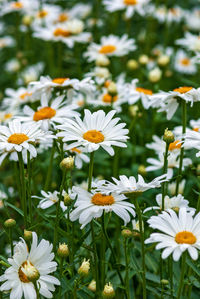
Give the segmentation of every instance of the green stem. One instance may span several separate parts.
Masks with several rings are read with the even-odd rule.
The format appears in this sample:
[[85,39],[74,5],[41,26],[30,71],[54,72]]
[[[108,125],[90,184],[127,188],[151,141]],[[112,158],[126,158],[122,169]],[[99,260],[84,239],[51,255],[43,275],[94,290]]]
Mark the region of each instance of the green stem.
[[31,192],[31,167],[30,154],[31,153],[27,152],[27,170],[28,174],[27,189],[28,204],[29,208],[30,224],[31,227],[32,225],[32,207]]
[[170,280],[170,286],[171,298],[173,298],[173,259],[171,255],[169,258],[169,264],[170,274],[169,272]]
[[[60,270],[59,277],[60,283],[61,283],[63,268],[63,259],[61,256],[60,261]],[[59,289],[59,291],[58,298],[61,299],[61,294],[62,288],[60,284]]]
[[22,152],[18,152],[19,166],[20,173],[21,187],[21,193],[23,206],[22,206],[24,214],[24,224],[26,228],[27,226],[27,211],[26,194],[26,186],[25,181],[24,168],[24,164],[22,154]]
[[184,252],[182,256],[181,271],[181,275],[179,285],[177,297],[177,299],[180,299],[181,297],[182,291],[184,284],[184,276],[185,272],[186,258],[186,252]]
[[[180,153],[179,167],[177,180],[176,185],[176,195],[178,195],[179,190],[179,186],[182,176],[182,170],[184,154],[184,149],[183,145],[182,145]],[[187,118],[187,106],[186,101],[182,100],[182,134],[185,134],[186,130]],[[182,138],[182,142],[184,139],[185,138]]]
[[113,176],[116,177],[118,176],[119,162],[119,155],[120,153],[119,148],[116,148],[114,157],[113,158]]
[[48,167],[47,174],[45,182],[44,190],[47,191],[48,191],[50,183],[52,173],[53,163],[54,156],[55,152],[56,144],[55,146],[55,141],[54,139],[52,149],[51,151],[50,162]]
[[[164,156],[164,160],[163,173],[164,175],[167,171],[168,165],[168,156],[169,144],[170,143],[166,142],[166,147]],[[162,211],[166,210],[165,209],[164,204],[164,200],[166,193],[165,182],[163,182],[162,185]]]
[[93,171],[94,163],[94,152],[91,152],[90,155],[89,171],[88,180],[88,192],[92,191],[91,190],[92,180]]
[[[103,290],[103,288],[105,284],[105,256],[106,244],[105,235],[103,234],[101,242],[101,261],[100,259],[101,263],[101,287]],[[103,210],[102,221],[102,225],[105,225],[105,214]]]
[[11,256],[13,256],[14,252],[13,240],[12,235],[12,228],[9,228],[9,236],[11,251]]
[[142,216],[140,208],[136,197],[135,203],[136,211],[138,216],[139,224],[140,233],[141,245],[142,263],[142,271],[143,289],[143,299],[145,299],[147,298],[146,291],[146,274],[145,257],[144,239],[144,233],[143,229]]
[[65,182],[66,176],[66,170],[64,170],[62,175],[62,179],[60,187],[59,195],[59,199],[57,203],[56,212],[55,228],[54,231],[54,239],[53,246],[54,250],[56,249],[58,230],[59,222],[60,206],[61,201],[62,197],[62,193],[64,189]]
[[126,287],[127,299],[130,299],[130,295],[129,280],[129,261],[128,248],[127,244],[128,246],[128,240],[126,237],[124,240],[124,246],[125,258],[126,270],[126,274],[125,279]]
[[37,282],[34,282],[34,287],[36,292],[36,296],[38,296],[35,298],[40,299],[40,296],[39,291],[37,286]]
[[99,275],[98,258],[96,243],[94,228],[93,219],[91,222],[91,228],[92,240],[94,256],[94,262],[95,272],[96,288],[96,295],[98,299],[100,295],[100,288]]

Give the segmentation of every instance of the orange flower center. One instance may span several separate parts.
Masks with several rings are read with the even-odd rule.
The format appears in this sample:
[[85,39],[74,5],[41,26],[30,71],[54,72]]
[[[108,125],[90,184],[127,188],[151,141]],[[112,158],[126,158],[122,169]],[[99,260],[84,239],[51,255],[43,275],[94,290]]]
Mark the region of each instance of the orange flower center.
[[137,91],[141,93],[147,94],[148,95],[152,95],[153,94],[152,90],[148,89],[145,89],[141,87],[137,87],[136,90]]
[[33,120],[36,121],[47,119],[50,119],[55,116],[56,112],[56,110],[50,107],[44,107],[40,109],[34,113]]
[[48,15],[48,11],[44,10],[42,10],[38,12],[37,15],[38,18],[43,18],[47,16]]
[[199,132],[199,128],[195,127],[194,129],[193,127],[193,131]]
[[112,45],[104,45],[104,47],[103,45],[99,51],[99,53],[104,54],[108,54],[112,53],[116,50],[116,46]]
[[10,135],[7,141],[10,143],[16,144],[18,145],[29,139],[29,138],[26,134],[22,133],[15,133],[11,135]]
[[55,78],[51,81],[54,83],[62,85],[66,80],[69,80],[69,78]]
[[190,64],[190,59],[186,58],[184,58],[180,60],[180,63],[185,66],[191,65]]
[[193,233],[187,231],[184,231],[177,233],[175,237],[175,241],[179,244],[194,244],[196,241],[197,240]]
[[5,120],[6,119],[9,119],[13,116],[12,113],[8,113],[4,115]]
[[127,5],[136,5],[137,4],[137,0],[124,0],[124,4]]
[[186,93],[192,89],[194,88],[192,87],[182,86],[184,87],[180,87],[173,90],[174,92],[178,92],[182,94],[185,93]]
[[71,151],[74,152],[78,153],[78,154],[82,153],[80,152],[82,151],[77,148],[72,148]]
[[107,89],[108,88],[111,82],[110,80],[106,80],[104,83],[104,85]]
[[82,100],[81,100],[77,102],[77,105],[81,107],[84,105],[84,101]]
[[83,137],[84,139],[89,141],[90,142],[95,143],[99,143],[103,141],[104,141],[104,136],[100,131],[94,130],[91,130],[87,131],[87,132],[83,134]]
[[176,16],[178,11],[176,11],[178,10],[174,8],[170,8],[169,11],[170,12],[175,16]]
[[21,9],[23,6],[24,5],[20,2],[13,2],[12,4],[11,2],[11,7],[17,9]]
[[60,22],[61,23],[66,21],[67,19],[68,21],[68,17],[66,13],[61,13],[58,18],[58,22]]
[[95,205],[102,206],[111,205],[115,203],[114,197],[111,195],[104,195],[100,193],[96,193],[96,194],[92,196],[91,202]]
[[55,29],[53,34],[55,35],[53,36],[59,36],[66,37],[70,36],[71,33],[67,30],[65,30],[61,28],[56,28],[58,29]]
[[31,94],[33,93],[24,92],[24,93],[20,95],[20,99],[23,100],[25,99],[25,97],[33,95]]
[[22,270],[21,268],[22,268],[26,265],[28,264],[26,260],[20,267],[18,271],[19,279],[24,283],[29,283],[30,282],[25,274]]
[[114,96],[114,97],[109,94],[104,94],[102,100],[104,103],[111,103],[117,101],[118,97],[119,96]]
[[176,149],[180,149],[181,147],[181,145],[180,140],[177,140],[175,141],[171,143],[170,142],[169,149],[171,151],[172,151]]

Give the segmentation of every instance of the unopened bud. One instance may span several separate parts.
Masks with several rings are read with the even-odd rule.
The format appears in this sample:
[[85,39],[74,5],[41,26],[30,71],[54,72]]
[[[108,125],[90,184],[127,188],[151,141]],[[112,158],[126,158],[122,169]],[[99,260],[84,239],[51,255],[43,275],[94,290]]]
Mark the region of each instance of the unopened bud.
[[162,55],[160,56],[159,56],[157,61],[160,66],[165,66],[169,63],[170,59],[171,58],[167,55]]
[[139,66],[137,61],[133,59],[129,59],[131,60],[128,60],[127,64],[127,68],[130,70],[136,70]]
[[22,19],[22,23],[26,26],[30,26],[33,20],[32,16],[28,15],[25,15]]
[[27,277],[30,282],[35,282],[39,279],[40,275],[39,271],[28,261],[27,261],[21,269],[21,270]]
[[162,71],[158,68],[155,68],[151,70],[148,75],[149,81],[154,83],[159,81],[160,80],[162,75]]
[[142,175],[143,176],[145,176],[147,172],[146,173],[146,169],[144,165],[140,165],[138,168],[138,173]]
[[132,117],[136,117],[139,110],[138,106],[136,105],[131,105],[133,106],[129,106],[129,112]]
[[147,55],[141,55],[139,58],[139,63],[143,65],[146,65],[149,61],[149,59]]
[[166,128],[164,133],[163,140],[167,143],[169,144],[174,142],[175,138],[174,139],[174,135],[172,131],[168,130],[168,128]]
[[4,223],[4,226],[7,228],[11,228],[15,226],[16,225],[16,221],[15,220],[10,218],[11,219],[7,219]]
[[69,194],[66,193],[64,196],[64,205],[66,206],[70,206],[72,202],[72,200],[69,195]]
[[72,170],[74,167],[74,157],[70,157],[72,156],[65,158],[61,161],[60,165],[61,169],[66,170]]
[[165,285],[169,284],[169,281],[165,279],[162,279],[161,282],[161,284]]
[[83,276],[87,276],[89,272],[90,268],[90,262],[91,261],[84,259],[81,265],[78,270],[78,274]]
[[115,292],[111,283],[109,283],[105,285],[104,288],[103,293],[102,291],[103,298],[114,298],[115,294]]
[[59,247],[57,251],[58,256],[62,258],[66,258],[69,254],[69,250],[68,245],[67,246],[64,242],[63,244],[59,244]]
[[27,241],[31,241],[32,239],[32,232],[27,230],[24,230],[24,239]]
[[108,87],[108,92],[111,96],[115,96],[117,93],[117,87],[115,83],[114,82],[110,82],[109,86]]
[[96,281],[94,280],[92,280],[88,286],[88,289],[93,292],[96,292]]
[[100,67],[104,67],[109,65],[110,63],[110,61],[106,55],[99,55],[97,59],[96,60],[96,65]]
[[133,234],[131,230],[127,229],[123,229],[121,233],[124,238],[129,238],[133,237]]

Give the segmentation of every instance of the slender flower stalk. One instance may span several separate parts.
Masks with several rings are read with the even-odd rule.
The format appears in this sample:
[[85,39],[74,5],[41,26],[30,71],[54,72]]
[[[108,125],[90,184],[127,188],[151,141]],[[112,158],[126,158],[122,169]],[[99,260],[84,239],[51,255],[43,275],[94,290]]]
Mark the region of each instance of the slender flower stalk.
[[44,191],[48,191],[51,178],[53,165],[54,156],[56,147],[56,142],[54,139],[53,143],[53,147],[52,145],[50,160],[47,172],[47,174],[45,182]]
[[25,181],[24,164],[22,154],[22,152],[18,152],[19,166],[20,175],[21,187],[22,206],[24,214],[24,224],[26,228],[27,226],[27,210],[26,193],[26,185]]
[[[179,167],[177,180],[176,185],[176,195],[178,194],[179,190],[179,186],[181,179],[182,174],[182,170],[184,154],[184,148],[182,145],[180,153]],[[186,130],[187,118],[187,106],[186,101],[182,100],[182,134],[185,134]],[[182,141],[184,140],[183,138]]]
[[11,256],[13,256],[14,252],[13,240],[12,231],[12,227],[10,227],[9,230],[9,236],[11,251]]
[[31,190],[31,175],[32,171],[31,170],[31,165],[30,154],[31,153],[27,152],[27,171],[28,175],[27,184],[27,193],[29,212],[29,217],[30,227],[32,224],[32,219],[33,221],[32,212],[32,207]]
[[130,294],[129,279],[129,261],[130,263],[129,259],[128,246],[128,238],[124,238],[124,249],[125,257],[126,273],[125,279],[126,287],[127,299],[130,299]]
[[40,299],[39,291],[37,285],[36,281],[35,283],[34,281],[34,286],[36,293],[36,298],[39,299]]
[[181,273],[179,285],[177,296],[177,299],[180,299],[181,297],[182,292],[184,285],[184,277],[185,273],[186,257],[186,252],[184,252],[182,258],[181,269]]
[[[166,146],[165,150],[164,159],[163,174],[165,174],[167,172],[168,164],[168,156],[169,144],[171,143],[166,142]],[[165,185],[166,187],[166,182],[163,182],[162,185],[162,211],[166,210],[165,209],[164,203],[164,199],[166,194],[166,190]]]

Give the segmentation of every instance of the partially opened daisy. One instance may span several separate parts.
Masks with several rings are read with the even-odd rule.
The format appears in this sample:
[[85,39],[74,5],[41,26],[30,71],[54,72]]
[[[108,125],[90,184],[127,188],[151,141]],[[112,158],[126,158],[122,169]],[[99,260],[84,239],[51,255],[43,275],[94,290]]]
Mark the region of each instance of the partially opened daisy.
[[15,245],[13,257],[8,259],[10,266],[0,278],[0,281],[4,282],[0,288],[1,291],[10,291],[10,299],[14,298],[19,299],[23,298],[30,299],[36,299],[37,297],[35,289],[33,282],[30,281],[30,277],[33,276],[37,279],[36,283],[40,294],[46,298],[52,298],[52,294],[55,290],[55,285],[60,285],[59,280],[53,276],[48,274],[56,271],[57,267],[57,263],[53,261],[54,257],[54,253],[52,252],[53,246],[47,241],[43,239],[38,244],[38,239],[37,235],[34,231],[32,234],[32,242],[30,250],[22,237],[20,242]]
[[179,72],[185,74],[195,74],[197,72],[197,68],[195,63],[191,57],[190,59],[190,57],[186,52],[182,50],[178,50],[175,56],[175,58],[174,69]]
[[9,88],[8,87],[5,91],[5,96],[2,103],[3,107],[18,107],[25,104],[25,103],[30,102],[33,100],[32,97],[32,93],[29,89],[29,91],[25,88],[23,87],[21,87],[16,90]]
[[42,94],[41,103],[41,107],[40,105],[36,111],[35,111],[31,108],[29,106],[25,106],[23,110],[23,112],[25,116],[21,116],[19,117],[22,121],[30,123],[37,123],[43,130],[47,131],[51,126],[55,126],[55,124],[59,123],[63,123],[67,118],[71,118],[77,115],[79,115],[79,113],[75,111],[74,110],[78,108],[78,106],[74,104],[67,104],[67,102],[63,100],[65,96],[60,96],[56,98],[50,103],[50,102],[47,97],[46,94]]
[[132,176],[128,178],[124,175],[121,175],[118,181],[116,178],[112,178],[114,182],[114,183],[107,181],[102,181],[102,186],[98,185],[97,189],[101,191],[104,191],[104,193],[108,194],[111,192],[115,192],[118,194],[126,194],[127,196],[136,193],[141,193],[148,190],[153,188],[157,188],[161,186],[161,183],[167,180],[167,174],[163,174],[152,181],[148,183],[146,183],[141,175],[138,175],[138,181],[136,181],[135,177]]
[[135,43],[135,39],[128,39],[128,37],[125,33],[124,35],[120,37],[113,35],[105,36],[101,38],[100,43],[101,44],[91,43],[89,46],[87,52],[85,52],[84,57],[88,57],[88,61],[95,61],[99,56],[103,54],[109,56],[123,56],[136,49]]
[[[42,209],[46,209],[52,206],[58,202],[59,200],[59,193],[58,191],[50,192],[51,191],[46,192],[43,190],[41,190],[41,195],[43,196],[32,196],[32,198],[36,198],[41,200],[40,201],[37,207]],[[63,211],[67,210],[66,209],[63,202],[61,201],[60,205]]]
[[128,132],[128,129],[124,129],[126,123],[118,123],[121,118],[113,118],[116,111],[112,110],[106,115],[103,109],[93,113],[86,109],[84,112],[84,117],[82,121],[80,117],[75,116],[75,120],[69,119],[62,125],[58,125],[57,128],[62,131],[56,134],[59,137],[63,137],[63,142],[69,143],[66,147],[67,150],[81,146],[83,146],[88,152],[92,152],[98,150],[100,146],[105,150],[111,155],[115,155],[112,146],[123,147],[127,147],[126,142],[129,137],[127,136]]
[[[165,210],[172,209],[178,212],[180,208],[184,207],[189,211],[196,210],[193,208],[188,207],[189,201],[185,199],[184,198],[181,194],[176,195],[178,196],[169,197],[167,194],[164,198],[164,208]],[[144,213],[148,211],[155,210],[162,210],[162,194],[157,194],[156,197],[157,206],[155,206],[149,207],[144,210]]]
[[81,229],[85,227],[89,223],[90,223],[93,218],[97,218],[101,217],[104,210],[107,214],[109,212],[113,212],[123,219],[125,226],[131,219],[129,212],[133,217],[135,216],[134,205],[124,200],[127,198],[123,195],[121,195],[114,193],[109,194],[111,195],[106,195],[105,193],[97,192],[93,190],[89,192],[79,187],[73,187],[72,192],[77,195],[77,199],[74,206],[75,208],[70,214],[71,221],[76,221],[78,218],[81,225]]
[[167,258],[172,253],[174,261],[178,261],[183,252],[187,250],[193,260],[197,260],[198,256],[198,251],[200,248],[200,213],[194,216],[195,211],[187,211],[185,207],[181,207],[178,216],[175,211],[171,210],[165,211],[161,214],[157,216],[153,216],[147,221],[150,227],[154,229],[158,229],[161,233],[152,233],[149,238],[145,241],[146,244],[151,243],[159,243],[156,245],[156,249],[164,249],[162,253],[162,257],[163,259]]
[[148,3],[150,1],[148,0],[104,0],[103,3],[108,11],[112,12],[120,10],[125,10],[125,14],[127,18],[130,18],[135,12],[141,14],[139,15],[144,15],[145,13],[144,9],[144,5]]
[[50,139],[54,137],[47,132],[44,132],[40,129],[38,124],[27,124],[23,123],[23,124],[18,120],[14,120],[10,122],[9,121],[8,126],[0,126],[0,150],[2,150],[6,153],[3,154],[6,155],[14,151],[18,152],[22,152],[24,150],[29,151],[31,156],[32,157],[36,157],[37,153],[37,152],[33,143],[37,143],[41,140]]

